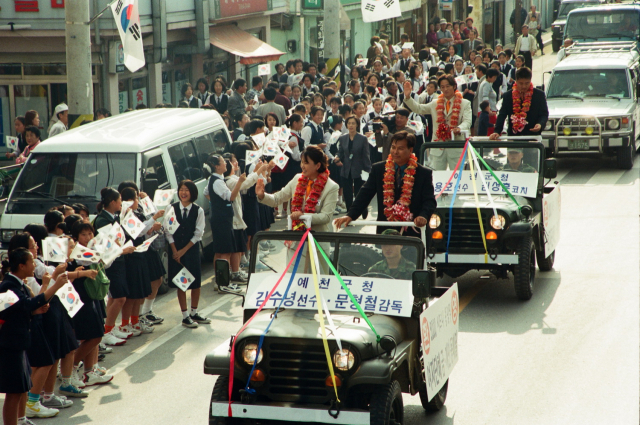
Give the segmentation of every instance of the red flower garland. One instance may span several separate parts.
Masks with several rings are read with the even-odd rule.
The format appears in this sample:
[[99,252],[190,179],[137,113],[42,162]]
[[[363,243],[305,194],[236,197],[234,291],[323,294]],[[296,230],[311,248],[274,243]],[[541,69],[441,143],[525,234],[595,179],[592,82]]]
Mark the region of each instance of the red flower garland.
[[[303,213],[314,213],[318,202],[329,177],[329,170],[326,171],[318,175],[314,182],[310,193],[305,204]],[[294,195],[291,201],[291,212],[302,211],[302,205],[305,197],[309,179],[302,174],[301,174],[296,187]],[[292,220],[292,230],[297,231],[305,231],[306,227],[303,221],[299,220]]]
[[513,107],[513,113],[511,116],[511,125],[513,133],[516,134],[522,132],[526,124],[527,113],[530,108],[534,85],[531,83],[529,88],[525,94],[524,102],[521,99],[521,94],[517,89],[517,84],[513,85],[512,95]]
[[437,100],[436,108],[437,116],[437,121],[438,127],[436,133],[436,140],[445,141],[449,139],[451,134],[451,129],[458,126],[459,115],[461,110],[461,106],[463,97],[461,93],[456,90],[454,96],[450,120],[450,124],[447,124],[444,116],[445,106],[445,101],[444,94],[440,94]]
[[413,221],[413,216],[409,209],[411,202],[411,196],[414,183],[417,164],[417,160],[416,156],[412,154],[407,167],[404,173],[402,191],[399,200],[394,203],[395,193],[395,164],[390,154],[385,165],[385,173],[383,179],[383,203],[385,207],[384,213],[388,221]]

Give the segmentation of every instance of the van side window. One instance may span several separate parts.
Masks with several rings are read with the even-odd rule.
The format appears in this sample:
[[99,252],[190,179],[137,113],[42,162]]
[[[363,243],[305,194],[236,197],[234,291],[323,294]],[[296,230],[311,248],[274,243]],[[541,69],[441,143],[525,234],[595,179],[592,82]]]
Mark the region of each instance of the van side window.
[[215,133],[209,133],[195,138],[194,141],[196,147],[198,159],[200,164],[204,164],[207,160],[209,155],[214,152],[213,135]]
[[158,183],[158,187],[162,187],[167,184],[168,184],[168,180],[164,163],[161,155],[157,155],[149,159],[146,168],[146,173],[145,178],[153,179],[157,179]]
[[187,141],[171,147],[168,150],[176,176],[177,182],[187,179],[194,181],[196,181],[202,178],[202,174],[201,165],[197,157],[196,152],[191,141]]

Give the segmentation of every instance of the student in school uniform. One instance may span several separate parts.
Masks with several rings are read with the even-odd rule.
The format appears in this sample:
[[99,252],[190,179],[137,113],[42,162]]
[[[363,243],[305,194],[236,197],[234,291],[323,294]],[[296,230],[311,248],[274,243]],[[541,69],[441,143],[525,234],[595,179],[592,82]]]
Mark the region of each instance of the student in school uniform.
[[52,286],[48,287],[45,292],[32,297],[29,288],[25,285],[24,280],[29,277],[33,277],[35,266],[34,257],[27,249],[19,248],[10,252],[7,260],[2,262],[4,275],[0,288],[0,294],[11,290],[19,299],[15,304],[0,312],[0,318],[3,322],[0,332],[0,393],[6,394],[3,409],[3,424],[8,425],[26,424],[26,411],[27,392],[31,387],[31,372],[26,352],[31,344],[30,324],[33,315],[42,314],[48,310],[47,304],[59,289],[68,282],[67,274],[61,273]]
[[[135,247],[128,247],[123,250],[123,255],[115,259],[111,265],[105,272],[110,281],[109,295],[107,303],[105,325],[105,334],[102,342],[108,345],[122,345],[127,339],[133,335],[131,332],[124,332],[122,328],[117,328],[114,324],[125,303],[128,295],[128,288],[125,259],[124,255],[133,254]],[[119,221],[119,215],[122,205],[122,199],[120,193],[116,190],[109,187],[101,189],[101,200],[97,207],[99,213],[93,223],[97,233],[100,228]]]
[[183,180],[178,185],[178,195],[179,201],[166,208],[165,216],[172,207],[178,222],[179,226],[173,235],[166,231],[165,236],[172,250],[172,256],[169,260],[169,287],[178,288],[172,281],[184,267],[195,277],[188,289],[191,293],[191,310],[187,309],[186,291],[178,289],[177,293],[179,305],[183,316],[182,325],[189,328],[197,328],[199,324],[211,324],[211,319],[201,316],[198,312],[198,307],[201,289],[200,243],[205,227],[205,217],[203,209],[193,202],[198,198],[198,190],[195,184],[190,180]]

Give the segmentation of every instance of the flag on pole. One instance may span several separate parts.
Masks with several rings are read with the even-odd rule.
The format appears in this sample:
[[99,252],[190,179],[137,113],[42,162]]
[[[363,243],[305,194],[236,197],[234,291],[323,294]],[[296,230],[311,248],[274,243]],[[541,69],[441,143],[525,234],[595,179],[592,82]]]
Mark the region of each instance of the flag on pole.
[[361,3],[361,9],[363,17],[363,21],[366,23],[375,22],[383,20],[395,18],[401,16],[400,0],[363,0]]
[[117,0],[111,6],[117,28],[123,45],[124,55],[124,64],[132,73],[143,67],[145,64],[144,52],[137,0]]

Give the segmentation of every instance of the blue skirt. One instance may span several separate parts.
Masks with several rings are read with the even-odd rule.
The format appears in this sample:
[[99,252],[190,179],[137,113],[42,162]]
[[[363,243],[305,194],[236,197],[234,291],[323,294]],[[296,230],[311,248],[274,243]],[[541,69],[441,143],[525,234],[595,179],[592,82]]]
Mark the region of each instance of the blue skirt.
[[0,393],[24,393],[30,390],[32,384],[30,376],[31,374],[31,368],[25,350],[16,350],[0,347]]

